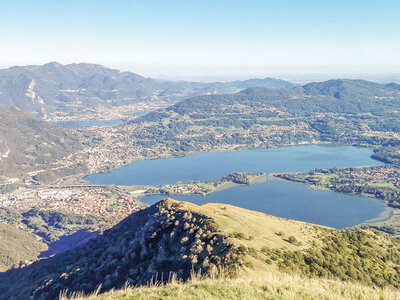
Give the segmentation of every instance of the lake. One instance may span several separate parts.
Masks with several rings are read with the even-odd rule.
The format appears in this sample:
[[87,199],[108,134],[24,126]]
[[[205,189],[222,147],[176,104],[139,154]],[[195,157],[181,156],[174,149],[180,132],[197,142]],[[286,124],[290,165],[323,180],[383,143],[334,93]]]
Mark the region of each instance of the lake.
[[[235,172],[263,172],[267,173],[290,172],[305,172],[317,168],[332,168],[382,165],[382,163],[371,158],[372,151],[368,149],[346,146],[329,146],[306,145],[300,146],[264,149],[246,150],[235,152],[218,152],[202,153],[185,157],[139,161],[117,169],[109,173],[101,173],[88,176],[84,180],[99,184],[132,185],[156,185],[172,184],[179,182],[199,181],[217,179]],[[213,193],[207,196],[171,196],[175,199],[199,204],[203,202],[217,202],[230,204],[282,217],[339,228],[350,227],[379,216],[384,209],[383,203],[369,198],[345,195],[328,191],[321,191],[310,189],[305,185],[274,180],[267,181],[249,186],[237,186]],[[142,197],[143,202],[151,204],[165,197],[160,195]]]

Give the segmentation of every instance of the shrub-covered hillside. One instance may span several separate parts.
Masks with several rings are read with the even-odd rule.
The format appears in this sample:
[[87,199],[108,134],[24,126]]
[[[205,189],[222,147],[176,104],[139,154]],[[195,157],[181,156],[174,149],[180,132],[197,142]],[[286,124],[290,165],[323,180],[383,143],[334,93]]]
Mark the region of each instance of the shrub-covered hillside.
[[216,272],[222,267],[227,271],[240,265],[241,257],[240,251],[223,235],[218,232],[210,218],[202,214],[180,209],[178,204],[170,201],[163,201],[151,207],[135,213],[113,228],[81,247],[49,259],[40,261],[22,269],[14,269],[0,276],[0,299],[8,299],[13,296],[19,299],[27,299],[30,295],[37,299],[56,299],[62,290],[91,292],[97,289],[101,284],[101,291],[106,291],[112,288],[120,288],[127,282],[132,285],[138,285],[145,284],[153,279],[166,281],[174,273],[183,280],[187,279],[193,271],[207,274]]
[[251,269],[250,273],[259,272],[263,275],[265,270],[277,270],[288,273],[294,272],[309,277],[338,279],[348,282],[356,282],[371,286],[380,287],[389,286],[400,287],[400,241],[376,230],[337,230],[307,223],[280,218],[224,204],[209,203],[198,206],[187,203],[182,203],[186,208],[198,211],[212,217],[218,228],[223,234],[228,235],[239,248],[246,253],[245,260],[245,265]]

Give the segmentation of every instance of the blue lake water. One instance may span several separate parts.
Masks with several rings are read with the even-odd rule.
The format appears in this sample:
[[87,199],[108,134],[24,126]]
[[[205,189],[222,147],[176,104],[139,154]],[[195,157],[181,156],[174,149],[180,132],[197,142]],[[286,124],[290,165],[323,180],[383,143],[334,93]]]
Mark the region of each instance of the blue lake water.
[[[217,179],[234,172],[264,172],[268,173],[289,172],[304,172],[317,168],[332,168],[381,165],[383,164],[371,158],[372,150],[346,146],[327,146],[307,145],[267,149],[245,150],[237,152],[219,152],[203,153],[180,158],[173,158],[138,161],[127,166],[116,169],[109,173],[102,173],[91,175],[84,179],[90,182],[100,184],[133,185],[154,185],[173,184],[179,181],[183,182],[198,181]],[[225,203],[282,217],[339,228],[353,226],[378,216],[384,209],[383,203],[368,198],[352,196],[326,191],[313,190],[304,185],[273,180],[266,181],[249,186],[237,186],[205,196],[171,196],[178,200],[188,201],[199,204],[203,202],[214,202]],[[142,197],[143,202],[151,204],[165,197],[160,195]]]

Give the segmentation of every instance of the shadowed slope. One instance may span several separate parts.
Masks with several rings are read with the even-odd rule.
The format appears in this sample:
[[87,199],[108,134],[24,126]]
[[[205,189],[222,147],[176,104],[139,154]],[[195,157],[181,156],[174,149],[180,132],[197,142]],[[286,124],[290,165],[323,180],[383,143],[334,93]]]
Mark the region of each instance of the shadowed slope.
[[221,266],[228,270],[240,265],[241,255],[234,245],[229,242],[226,237],[218,232],[213,225],[213,221],[205,215],[181,209],[177,203],[172,201],[163,201],[151,207],[138,212],[130,216],[113,228],[98,237],[91,240],[81,247],[49,259],[40,261],[22,269],[12,270],[0,276],[0,299],[8,299],[13,296],[19,299],[27,298],[32,294],[37,299],[55,299],[62,290],[91,292],[101,286],[101,291],[106,291],[112,288],[120,288],[127,282],[133,285],[139,284],[145,284],[153,278],[166,281],[173,272],[181,279],[188,279],[192,271],[201,271],[205,274],[216,273]]

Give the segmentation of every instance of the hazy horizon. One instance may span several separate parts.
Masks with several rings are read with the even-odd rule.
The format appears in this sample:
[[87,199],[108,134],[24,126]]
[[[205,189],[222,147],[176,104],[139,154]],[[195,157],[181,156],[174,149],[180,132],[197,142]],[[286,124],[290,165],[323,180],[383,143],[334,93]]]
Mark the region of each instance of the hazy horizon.
[[[169,74],[160,74],[148,72],[147,68],[138,68],[134,66],[130,67],[106,65],[94,62],[82,62],[74,62],[62,63],[63,65],[84,63],[93,64],[98,64],[108,68],[116,69],[122,71],[131,72],[142,76],[160,80],[185,81],[213,82],[217,81],[224,82],[239,80],[256,79],[254,78],[262,79],[267,77],[285,80],[300,84],[317,81],[323,81],[333,79],[358,79],[378,82],[383,83],[400,82],[400,73],[347,73],[282,73],[239,73],[229,73],[225,74],[219,73],[202,73],[180,74],[171,73]],[[53,62],[55,61],[48,61],[41,64],[0,65],[0,69],[6,69],[17,66],[42,65]]]
[[353,0],[323,1],[311,0],[295,1],[283,0],[223,1],[177,1],[128,1],[120,0],[112,1],[40,0],[36,1],[20,0],[0,3],[0,55],[0,67],[5,68],[16,65],[40,64],[55,61],[65,64],[76,62],[95,63],[122,70],[129,71],[148,77],[168,79],[227,80],[259,77],[273,77],[293,80],[322,79],[336,77],[358,78],[385,81],[400,80],[400,20],[397,15],[400,10],[400,1]]

